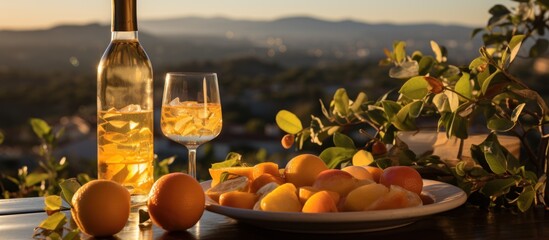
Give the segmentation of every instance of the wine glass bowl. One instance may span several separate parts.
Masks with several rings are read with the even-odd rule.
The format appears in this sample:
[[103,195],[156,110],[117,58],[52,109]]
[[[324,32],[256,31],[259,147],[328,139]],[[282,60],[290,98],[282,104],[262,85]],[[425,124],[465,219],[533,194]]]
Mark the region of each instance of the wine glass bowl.
[[221,133],[222,123],[222,115],[217,76],[216,73],[197,73],[171,72],[166,74],[162,104],[161,123],[161,128],[164,135],[174,141],[185,146],[189,151],[189,174],[196,178],[196,150],[200,145],[213,139]]

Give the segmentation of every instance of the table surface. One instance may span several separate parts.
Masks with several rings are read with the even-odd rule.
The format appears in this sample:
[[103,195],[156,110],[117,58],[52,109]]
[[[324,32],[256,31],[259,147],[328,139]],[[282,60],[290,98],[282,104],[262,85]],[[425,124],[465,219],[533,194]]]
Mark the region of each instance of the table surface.
[[[337,234],[336,239],[376,239],[380,238],[389,239],[452,239],[549,239],[549,212],[542,209],[533,209],[525,213],[513,213],[508,210],[500,210],[490,211],[465,204],[455,209],[423,218],[409,225],[396,229],[365,233]],[[140,229],[136,227],[127,227],[114,239],[278,239],[334,239],[334,234],[313,234],[293,233],[263,229],[239,223],[235,220],[218,214],[205,211],[201,219],[196,225],[185,232],[173,233],[168,233],[156,226],[146,229]],[[34,229],[47,216],[43,209],[43,198],[26,198],[28,199],[0,200],[0,239],[31,239]],[[69,210],[64,213],[70,215]]]

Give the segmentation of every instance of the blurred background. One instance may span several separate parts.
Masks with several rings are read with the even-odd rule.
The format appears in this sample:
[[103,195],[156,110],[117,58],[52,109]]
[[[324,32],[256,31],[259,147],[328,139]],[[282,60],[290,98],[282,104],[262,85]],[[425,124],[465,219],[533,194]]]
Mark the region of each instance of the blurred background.
[[[158,126],[160,103],[165,73],[169,71],[209,71],[218,73],[220,84],[224,123],[221,136],[198,149],[199,177],[208,179],[207,171],[211,163],[222,161],[229,150],[244,154],[244,160],[251,163],[268,160],[283,164],[296,153],[294,149],[284,150],[280,145],[281,133],[273,118],[280,109],[287,109],[297,114],[306,126],[311,114],[320,115],[319,98],[328,104],[337,88],[345,87],[352,99],[361,90],[372,100],[403,83],[388,77],[388,69],[377,64],[384,58],[383,48],[391,49],[395,40],[406,40],[408,51],[418,50],[431,55],[429,41],[433,40],[448,48],[449,62],[458,65],[466,65],[477,56],[481,41],[479,37],[470,39],[472,30],[486,25],[490,7],[499,3],[508,6],[516,6],[512,1],[483,0],[441,1],[434,0],[416,1],[401,0],[385,1],[344,0],[340,1],[279,0],[267,2],[250,0],[212,1],[163,0],[147,1],[138,0],[139,38],[153,64],[155,75],[155,151],[160,159],[177,155],[173,168],[180,171],[186,169],[186,148],[169,141],[163,136]],[[42,118],[57,129],[64,127],[66,132],[55,152],[56,156],[66,156],[70,163],[68,175],[84,172],[96,178],[96,67],[110,39],[110,0],[80,1],[63,0],[49,1],[19,0],[0,3],[0,130],[6,137],[0,148],[0,173],[15,176],[19,167],[27,164],[31,169],[37,165],[38,142],[29,124],[29,118]],[[515,72],[546,96],[547,85],[544,81],[549,73],[547,59],[542,58],[534,62],[524,60],[515,65]],[[315,146],[309,146],[309,151],[315,152]]]

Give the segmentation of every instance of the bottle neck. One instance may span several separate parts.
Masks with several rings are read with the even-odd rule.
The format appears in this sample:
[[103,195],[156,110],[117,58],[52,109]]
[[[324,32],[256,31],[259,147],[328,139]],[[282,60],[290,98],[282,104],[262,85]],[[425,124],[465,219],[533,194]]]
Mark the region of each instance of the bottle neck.
[[135,36],[137,37],[136,33],[138,30],[137,25],[136,8],[137,8],[136,4],[136,0],[112,0],[112,15],[111,30],[114,36],[116,32],[135,32]]
[[136,31],[113,31],[111,34],[111,41],[117,40],[132,41],[137,41],[138,39],[138,32]]

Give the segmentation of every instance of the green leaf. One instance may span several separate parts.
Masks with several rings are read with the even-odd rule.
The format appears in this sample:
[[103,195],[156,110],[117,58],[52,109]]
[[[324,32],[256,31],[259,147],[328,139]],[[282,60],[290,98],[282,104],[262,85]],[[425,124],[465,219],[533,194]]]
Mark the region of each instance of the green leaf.
[[469,73],[463,72],[463,74],[457,82],[455,86],[455,91],[461,95],[468,99],[471,99],[472,97],[472,88],[471,84],[470,77]]
[[534,199],[535,195],[535,193],[531,186],[527,188],[524,188],[523,192],[520,194],[517,200],[517,206],[521,212],[524,212],[530,208]]
[[360,92],[355,100],[351,106],[352,107],[350,107],[353,112],[357,112],[359,111],[362,104],[366,101],[367,101],[367,95],[365,93],[361,92]]
[[280,110],[277,114],[275,118],[276,122],[280,129],[281,129],[286,132],[291,134],[295,134],[302,130],[303,129],[302,124],[298,117],[294,114],[293,113],[286,110]]
[[526,104],[527,103],[521,103],[514,109],[511,115],[511,121],[513,122],[517,122],[519,117]]
[[410,117],[410,112],[412,107],[417,107],[417,102],[412,102],[401,108],[395,117],[392,121],[392,124],[399,130],[403,131],[407,131],[416,130],[417,128],[414,123],[414,118]]
[[490,84],[490,83],[495,76],[501,72],[498,70],[497,70],[493,73],[487,78],[482,82],[481,90],[482,94],[486,94],[486,92]]
[[406,56],[405,47],[405,42],[403,41],[399,41],[394,47],[394,49],[395,59],[397,63],[401,63],[405,60]]
[[354,149],[356,148],[354,142],[351,138],[344,134],[343,133],[335,132],[333,136],[333,141],[335,146],[338,147]]
[[479,148],[483,153],[490,170],[496,174],[502,174],[506,172],[508,168],[507,157],[506,157],[502,147],[499,143],[497,139],[497,135],[495,133],[491,133],[479,146]]
[[81,186],[81,185],[76,179],[72,178],[63,181],[59,183],[60,189],[61,187],[61,194],[62,199],[66,202],[72,207],[72,200],[73,196],[76,192]]
[[350,161],[356,151],[356,149],[352,149],[340,147],[329,147],[322,151],[319,156],[327,165],[330,169],[336,168],[342,163],[346,161]]
[[459,106],[459,95],[458,95],[454,92],[450,91],[446,91],[443,93],[447,96],[448,102],[448,106],[449,104],[450,110],[451,112],[455,112],[458,110]]
[[435,63],[435,59],[433,57],[429,56],[425,56],[424,58],[423,56],[419,62],[419,65],[418,74],[415,75],[426,75],[429,73],[430,73],[432,67]]
[[494,116],[488,120],[487,127],[492,130],[502,132],[506,132],[512,129],[515,125],[516,124],[512,121],[508,119]]
[[48,179],[49,175],[45,173],[31,173],[25,177],[25,186],[29,187],[37,184],[47,179]]
[[88,174],[84,173],[81,173],[77,175],[77,180],[81,185],[85,184],[90,181],[93,180]]
[[158,165],[161,166],[168,166],[172,164],[175,160],[175,156],[170,156],[172,157],[169,157],[160,161]]
[[424,105],[424,102],[422,101],[415,101],[409,104],[412,106],[410,106],[409,113],[410,117],[414,118],[418,118],[420,115]]
[[447,95],[443,92],[435,95],[432,100],[432,102],[435,106],[439,112],[449,112],[451,111],[450,108]]
[[341,88],[339,88],[334,95],[333,99],[335,107],[335,111],[342,117],[347,117],[349,113],[349,98],[345,89]]
[[496,197],[498,197],[508,192],[510,187],[515,186],[515,180],[511,178],[506,178],[508,179],[494,179],[489,181],[484,185],[480,191],[482,193],[487,196]]
[[514,36],[513,36],[509,44],[510,53],[511,53],[509,60],[509,64],[510,63],[514,60],[520,49],[522,42],[525,37],[525,35],[516,35]]
[[428,83],[423,76],[418,76],[410,79],[404,83],[399,91],[399,93],[400,93],[407,97],[411,99],[421,99],[425,97],[428,93],[429,91],[429,85]]
[[60,210],[60,209],[62,205],[62,200],[60,196],[54,195],[48,195],[50,196],[46,196],[44,200],[45,206],[44,210],[49,211],[55,211]]
[[225,168],[239,166],[241,165],[241,161],[242,155],[238,153],[234,152],[229,152],[227,156],[225,161],[217,163],[213,163],[211,167],[213,169]]
[[0,144],[2,144],[3,143],[5,138],[3,133],[1,131],[0,134]]
[[40,138],[45,138],[46,135],[51,133],[51,128],[44,120],[36,118],[31,118],[30,121],[30,123],[34,133]]
[[444,58],[442,51],[439,45],[434,41],[430,41],[431,48],[435,54],[437,62],[443,62]]
[[393,101],[389,100],[385,100],[381,102],[381,103],[388,120],[391,121],[396,115],[400,110],[402,107],[401,105]]
[[464,139],[468,137],[468,133],[467,130],[468,126],[468,122],[467,119],[462,117],[456,112],[457,113],[452,113],[450,121],[450,129],[451,130],[446,133],[450,136],[456,136],[457,138]]
[[38,227],[48,230],[54,231],[60,228],[67,222],[67,218],[63,212],[57,212],[49,216],[43,221],[40,223]]
[[549,47],[549,41],[546,39],[542,38],[538,38],[535,43],[530,49],[529,51],[529,55],[531,58],[535,58],[540,56],[544,54],[547,50]]
[[476,28],[472,31],[471,38],[474,38],[476,35],[477,34],[485,29],[481,28]]
[[419,66],[417,62],[415,61],[410,61],[406,62],[403,62],[402,64],[392,67],[389,71],[389,75],[391,78],[400,79],[405,79],[416,76],[419,74]]

